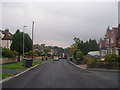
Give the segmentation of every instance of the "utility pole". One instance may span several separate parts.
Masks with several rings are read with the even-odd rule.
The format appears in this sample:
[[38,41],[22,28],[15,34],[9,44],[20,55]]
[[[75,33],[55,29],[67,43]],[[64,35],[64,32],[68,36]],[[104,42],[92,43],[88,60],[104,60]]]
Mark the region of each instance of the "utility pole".
[[28,26],[23,26],[23,60],[24,58],[24,37],[25,27],[26,27]]
[[[32,23],[32,53],[33,51],[33,41],[34,29],[34,20]],[[34,57],[32,54],[32,59],[33,61],[33,57]]]

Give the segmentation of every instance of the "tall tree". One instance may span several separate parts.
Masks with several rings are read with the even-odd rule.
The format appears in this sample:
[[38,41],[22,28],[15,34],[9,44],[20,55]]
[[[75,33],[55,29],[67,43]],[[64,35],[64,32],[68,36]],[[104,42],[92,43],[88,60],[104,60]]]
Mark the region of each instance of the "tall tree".
[[74,37],[74,39],[73,39],[75,42],[77,46],[77,49],[81,50],[85,56],[89,51],[95,51],[99,49],[98,45],[96,40],[93,40],[89,39],[89,41],[84,42],[78,38]]
[[29,35],[22,32],[18,32],[20,31],[18,29],[15,34],[14,33],[13,38],[11,46],[10,45],[11,50],[14,50],[18,52],[19,54],[19,55],[23,53],[23,33],[24,35],[24,51],[27,52],[31,50],[32,48],[32,41]]
[[74,55],[74,51],[77,50],[77,44],[75,42],[74,44],[70,46],[69,52],[69,56],[73,56]]

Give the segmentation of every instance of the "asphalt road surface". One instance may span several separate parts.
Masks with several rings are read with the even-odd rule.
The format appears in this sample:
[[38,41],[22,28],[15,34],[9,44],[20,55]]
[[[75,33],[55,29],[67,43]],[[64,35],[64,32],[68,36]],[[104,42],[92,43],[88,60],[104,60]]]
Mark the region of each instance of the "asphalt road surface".
[[62,59],[58,61],[50,61],[42,65],[40,65],[33,69],[19,76],[4,83],[2,85],[3,88],[118,88],[118,73],[116,72],[107,72],[91,71],[83,70],[78,68],[74,66],[67,60],[62,60]]

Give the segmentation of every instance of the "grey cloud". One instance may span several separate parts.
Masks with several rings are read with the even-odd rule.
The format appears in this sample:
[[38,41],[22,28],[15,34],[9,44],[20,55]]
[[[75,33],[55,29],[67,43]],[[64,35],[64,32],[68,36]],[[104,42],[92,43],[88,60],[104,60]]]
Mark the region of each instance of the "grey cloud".
[[35,26],[34,37],[36,42],[34,43],[44,43],[44,40],[50,41],[51,40],[57,45],[57,42],[54,41],[59,41],[63,43],[68,43],[64,45],[72,44],[73,42],[73,37],[78,37],[84,40],[86,40],[90,39],[90,38],[99,40],[100,37],[104,36],[107,26],[117,26],[118,17],[118,13],[117,8],[118,10],[117,3],[118,2],[103,2],[99,3],[93,2],[83,2],[85,3],[79,2],[66,2],[62,3],[48,2],[31,3],[27,3],[23,2],[25,3],[3,3],[3,28],[9,28],[11,32],[15,32],[18,27],[22,32],[23,28],[21,28],[25,25],[27,25],[26,32],[28,32],[31,36],[31,26],[33,19],[35,22]]

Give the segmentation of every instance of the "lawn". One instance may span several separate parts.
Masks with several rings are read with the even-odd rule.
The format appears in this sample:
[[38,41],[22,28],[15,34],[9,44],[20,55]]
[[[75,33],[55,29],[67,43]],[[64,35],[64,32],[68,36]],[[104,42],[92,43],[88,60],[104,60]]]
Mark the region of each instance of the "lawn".
[[8,77],[14,75],[10,73],[0,73],[0,78],[3,78]]
[[48,61],[53,61],[53,59],[48,59]]
[[44,61],[33,61],[33,63],[42,63],[46,61]]
[[[23,66],[23,62],[17,62],[19,63],[8,64],[2,65],[2,68],[9,69],[27,69],[27,68]],[[32,63],[32,66],[36,65],[36,63]]]
[[40,60],[34,61],[32,62],[38,63],[42,63],[46,61],[53,61],[53,59],[48,59],[46,60],[42,60],[44,61]]

